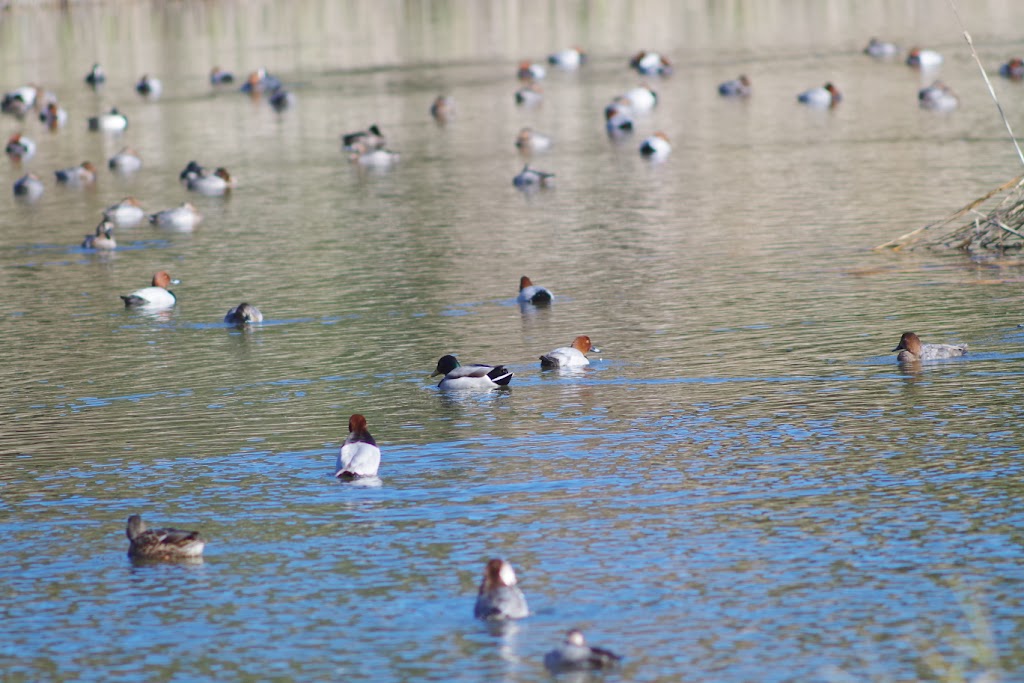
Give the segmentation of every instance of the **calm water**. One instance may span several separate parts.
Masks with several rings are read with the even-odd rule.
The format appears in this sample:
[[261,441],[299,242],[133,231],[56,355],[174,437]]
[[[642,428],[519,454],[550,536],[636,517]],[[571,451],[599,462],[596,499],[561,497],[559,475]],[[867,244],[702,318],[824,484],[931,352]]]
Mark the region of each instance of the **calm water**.
[[[0,15],[0,82],[6,90],[34,81],[53,89],[70,112],[69,126],[53,135],[35,121],[0,117],[2,138],[21,130],[39,143],[33,160],[0,163],[0,534],[0,666],[3,680],[217,680],[532,681],[546,678],[540,660],[572,625],[627,659],[607,681],[960,681],[943,666],[1024,678],[1023,525],[1021,265],[1016,261],[971,261],[959,255],[873,253],[869,248],[942,216],[1021,171],[946,2],[836,2],[277,2],[83,4],[69,9],[15,7]],[[191,199],[208,218],[193,234],[123,228],[116,253],[101,256],[77,248],[106,206],[131,193],[153,212]],[[640,48],[664,50],[678,65],[671,80],[651,80],[661,103],[621,145],[605,138],[601,111],[610,98],[640,82],[625,63]],[[962,108],[946,116],[917,109],[918,72],[859,54],[870,35],[937,48],[947,56],[941,75],[962,97]],[[209,542],[202,565],[131,565],[123,523],[134,512],[155,523],[201,529]],[[495,555],[512,561],[535,615],[498,633],[471,619],[483,563]],[[996,0],[960,4],[989,72],[1019,51],[1024,4]],[[468,361],[504,362],[517,373],[510,390],[475,396],[442,396],[426,376],[449,351]],[[363,412],[384,453],[379,488],[338,483],[330,475],[351,412]],[[592,52],[581,73],[549,73],[541,108],[515,108],[515,64],[577,42]],[[265,64],[296,93],[297,107],[283,113],[205,80],[215,63],[242,73]],[[403,159],[390,171],[359,171],[344,159],[338,136],[377,121]],[[555,190],[525,196],[510,185],[524,161],[511,143],[524,124],[553,135],[556,147],[531,162],[558,175]],[[130,179],[102,172],[94,190],[56,188],[52,171],[89,159],[100,165],[126,143],[138,148],[146,166]],[[928,340],[971,343],[969,358],[904,372],[889,351],[906,329]],[[175,310],[155,317],[125,311],[117,297],[147,284],[158,268],[182,280]],[[190,197],[175,179],[189,159],[230,168],[240,184],[229,198]],[[540,373],[536,357],[585,333],[603,349],[581,373]],[[847,94],[837,110],[801,109],[793,96],[829,79]],[[522,311],[513,301],[522,273],[556,292],[551,309]],[[225,310],[243,300],[259,304],[268,321],[248,334],[221,325]],[[117,104],[132,122],[122,137],[88,133],[84,120]],[[16,204],[8,188],[28,168],[45,177],[46,194],[34,205]],[[658,129],[675,141],[666,163],[646,164],[635,151],[642,137]],[[999,80],[995,85],[1012,122],[1023,130],[1024,87]],[[719,99],[716,84],[745,72],[756,90],[746,103]],[[439,128],[427,108],[440,91],[458,100],[458,118]],[[164,80],[163,98],[143,102],[131,86],[146,71]],[[107,67],[109,84],[94,93],[81,80],[94,60]]]

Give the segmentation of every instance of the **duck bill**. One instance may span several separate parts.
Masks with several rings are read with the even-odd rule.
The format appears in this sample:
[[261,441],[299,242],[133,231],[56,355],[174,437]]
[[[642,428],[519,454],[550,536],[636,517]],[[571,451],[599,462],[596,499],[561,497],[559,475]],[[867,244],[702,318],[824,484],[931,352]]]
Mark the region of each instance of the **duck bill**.
[[441,371],[437,370],[436,370],[433,372],[428,376],[432,378],[442,374]]
[[595,346],[591,346],[591,347],[588,352],[595,353],[601,353],[601,349]]

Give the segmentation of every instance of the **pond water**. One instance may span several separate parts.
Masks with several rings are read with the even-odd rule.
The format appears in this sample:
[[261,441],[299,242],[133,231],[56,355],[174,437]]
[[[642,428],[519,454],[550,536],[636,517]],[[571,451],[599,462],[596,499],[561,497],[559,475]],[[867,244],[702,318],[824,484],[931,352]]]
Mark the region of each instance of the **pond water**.
[[[70,116],[55,134],[34,120],[0,116],[3,139],[21,130],[39,145],[33,159],[0,163],[0,411],[0,666],[5,680],[544,680],[543,657],[571,626],[626,658],[606,680],[825,681],[960,680],[987,672],[1024,677],[1022,383],[1021,262],[949,254],[872,252],[871,247],[939,218],[1021,172],[1019,162],[947,3],[901,0],[681,2],[348,2],[121,2],[11,7],[0,14],[0,82],[5,90],[36,82],[56,92]],[[960,7],[1012,123],[1024,130],[1024,86],[996,78],[997,65],[1019,52],[1024,4],[995,0]],[[151,212],[192,200],[206,219],[192,234],[142,226],[117,230],[118,250],[102,255],[78,247],[105,207],[132,194]],[[602,111],[611,98],[642,81],[626,64],[642,48],[664,51],[677,65],[673,77],[648,79],[660,102],[622,142],[605,136]],[[202,564],[133,565],[126,556],[125,519],[137,512],[153,524],[201,530],[208,543]],[[916,91],[933,77],[860,54],[872,35],[942,51],[941,77],[961,95],[961,108],[946,114],[919,110]],[[488,557],[511,561],[534,614],[503,630],[472,620],[477,585]],[[353,412],[364,413],[383,453],[379,487],[337,482],[331,473]],[[517,374],[506,391],[446,396],[427,376],[446,352],[469,362],[503,362]],[[515,107],[516,65],[577,43],[591,54],[579,73],[549,72],[539,108]],[[295,106],[281,113],[228,87],[214,90],[206,77],[214,64],[243,73],[264,65],[295,94]],[[391,169],[362,169],[346,160],[338,136],[377,122],[401,158]],[[525,195],[511,185],[525,160],[512,143],[523,125],[551,134],[556,145],[529,162],[557,175],[555,188]],[[901,369],[890,351],[907,329],[930,341],[970,343],[966,359]],[[125,310],[118,296],[144,286],[162,268],[178,279],[176,308],[153,316]],[[188,194],[176,177],[190,159],[231,170],[238,187],[225,198]],[[540,372],[537,356],[587,333],[602,350],[578,373]],[[840,107],[820,112],[797,105],[794,95],[828,80],[845,93]],[[94,188],[59,188],[52,171],[89,159],[101,168]],[[556,292],[551,308],[522,310],[514,301],[521,274]],[[225,311],[243,300],[259,305],[267,321],[246,333],[221,324]],[[123,135],[90,133],[84,121],[116,105],[130,120]],[[126,144],[140,151],[144,169],[129,178],[110,174],[105,160]],[[675,146],[663,164],[640,159],[638,141],[661,129]],[[9,188],[28,168],[47,184],[39,202],[17,203]],[[716,85],[745,72],[755,85],[749,101],[719,98]],[[457,117],[437,126],[427,111],[440,92],[457,100]],[[143,101],[132,86],[147,71],[162,78],[163,97]],[[108,84],[93,92],[81,80],[95,61],[107,68]]]

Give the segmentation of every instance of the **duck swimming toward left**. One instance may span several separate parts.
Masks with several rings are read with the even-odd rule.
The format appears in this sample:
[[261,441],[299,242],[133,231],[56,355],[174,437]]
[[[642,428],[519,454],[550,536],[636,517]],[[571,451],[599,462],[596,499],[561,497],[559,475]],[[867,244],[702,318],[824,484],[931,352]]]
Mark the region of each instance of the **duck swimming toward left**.
[[148,529],[139,514],[128,517],[126,533],[130,543],[128,554],[132,559],[172,560],[198,558],[202,555],[205,544],[198,531],[185,531],[172,528]]

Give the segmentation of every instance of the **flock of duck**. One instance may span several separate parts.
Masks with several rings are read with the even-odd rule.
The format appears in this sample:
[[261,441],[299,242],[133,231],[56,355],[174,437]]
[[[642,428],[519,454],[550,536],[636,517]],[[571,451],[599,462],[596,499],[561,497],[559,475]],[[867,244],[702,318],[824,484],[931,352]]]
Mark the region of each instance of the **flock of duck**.
[[[132,196],[106,208],[93,234],[87,235],[81,246],[99,251],[116,249],[115,229],[139,224],[146,220],[159,227],[191,231],[203,218],[190,202],[149,215]],[[530,613],[511,564],[497,557],[487,562],[474,607],[474,616],[487,622],[526,618]],[[198,532],[170,528],[148,529],[138,514],[127,519],[130,558],[163,561],[200,558],[206,543]],[[378,476],[382,453],[368,429],[366,417],[358,413],[350,416],[348,435],[337,456],[334,476],[344,480]],[[515,374],[502,365],[462,364],[451,354],[441,357],[432,376],[442,376],[438,386],[443,391],[487,391],[508,386]],[[587,644],[581,632],[570,629],[560,647],[548,653],[543,663],[553,671],[612,667],[622,657]],[[26,86],[4,94],[0,109],[21,119],[36,112],[41,122],[52,130],[67,124],[68,115],[53,95],[35,86]],[[658,102],[657,93],[645,83],[613,98],[604,111],[607,133],[614,138],[632,133],[635,118],[653,110]],[[387,149],[386,138],[377,125],[342,136],[341,142],[353,163],[384,168],[398,160],[398,154]],[[236,184],[226,168],[208,169],[191,160],[178,177],[187,190],[210,196],[227,194]],[[169,287],[177,282],[165,271],[158,271],[148,286],[121,297],[126,307],[151,310],[171,309],[178,301]],[[899,363],[915,363],[966,355],[967,345],[923,344],[914,332],[904,332],[896,349]],[[265,95],[273,108],[281,110],[295,105],[295,98],[278,79],[260,68],[243,81],[240,90],[254,96]],[[579,368],[590,364],[586,354],[599,352],[587,335],[579,335],[571,343],[540,356],[541,368]],[[515,102],[528,108],[542,102],[546,65],[525,61],[516,72],[523,85],[515,92]],[[660,53],[641,51],[630,60],[630,66],[644,77],[667,77],[674,71],[671,62]],[[960,101],[948,87],[937,81],[919,92],[920,107],[941,110],[954,109]],[[843,98],[835,84],[829,83],[798,94],[798,102],[814,107],[835,107]],[[521,306],[548,306],[555,300],[551,291],[522,276],[517,299]],[[54,171],[56,182],[71,186],[94,184],[98,169],[86,161],[78,166]],[[89,129],[113,134],[126,130],[129,120],[116,108],[87,120]],[[544,152],[554,144],[549,135],[524,127],[514,142],[523,153]],[[640,141],[639,154],[654,161],[664,160],[672,150],[667,135],[659,132]],[[244,328],[264,321],[257,306],[244,302],[226,312],[224,322]],[[584,50],[569,48],[548,56],[547,66],[569,71],[578,69],[587,62]],[[131,174],[142,168],[142,159],[127,146],[108,160],[108,168],[114,173]],[[31,171],[14,182],[14,195],[35,202],[46,190],[42,180]],[[528,163],[512,182],[522,190],[549,186],[555,174],[530,168]],[[36,143],[20,132],[8,139],[5,152],[18,163],[35,155]],[[936,51],[913,48],[907,53],[906,64],[924,71],[937,69],[943,60]],[[720,96],[740,98],[752,96],[752,80],[743,75],[718,85]],[[432,103],[430,113],[440,124],[456,117],[456,102],[449,96],[441,95]],[[901,53],[897,46],[873,38],[863,52],[877,59],[893,59]],[[159,79],[145,74],[134,86],[139,95],[151,99],[159,98],[163,89]],[[1024,80],[1024,60],[1015,58],[1000,67],[1000,75],[1015,80]],[[234,84],[234,75],[216,67],[209,74],[210,85],[218,88]],[[101,87],[107,77],[97,63],[84,78],[89,87]]]

